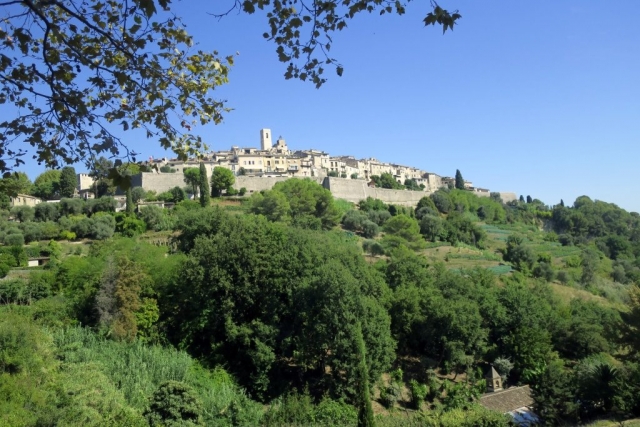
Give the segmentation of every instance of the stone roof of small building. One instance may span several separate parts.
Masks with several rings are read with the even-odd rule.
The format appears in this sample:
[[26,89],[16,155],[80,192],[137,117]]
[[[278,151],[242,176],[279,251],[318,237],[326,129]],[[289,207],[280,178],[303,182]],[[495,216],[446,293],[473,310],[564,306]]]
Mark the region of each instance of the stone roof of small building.
[[528,385],[524,386],[514,387],[500,391],[486,394],[479,398],[479,403],[488,409],[503,413],[514,411],[520,408],[531,406],[533,404],[533,400],[531,396],[531,391]]

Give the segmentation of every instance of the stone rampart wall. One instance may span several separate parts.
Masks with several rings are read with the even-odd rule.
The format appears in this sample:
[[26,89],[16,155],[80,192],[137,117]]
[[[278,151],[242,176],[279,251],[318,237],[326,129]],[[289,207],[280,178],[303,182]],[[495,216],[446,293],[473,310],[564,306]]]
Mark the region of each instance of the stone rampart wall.
[[147,191],[154,191],[158,194],[169,190],[177,186],[181,188],[185,187],[184,174],[181,172],[169,173],[142,172],[142,173],[132,176],[132,184],[134,187],[139,186],[143,188]]
[[[269,190],[277,183],[291,178],[287,176],[279,177],[266,177],[244,176],[237,176],[233,186],[237,191],[244,187],[247,191],[246,195],[248,196],[255,192],[259,192],[263,190]],[[307,178],[313,180],[322,185],[322,178]]]
[[334,197],[356,203],[369,197],[380,200],[386,203],[407,206],[415,206],[422,197],[427,196],[432,193],[424,191],[395,190],[369,187],[365,180],[358,180],[330,177],[326,177],[322,185],[331,191]]
[[[512,192],[498,192],[504,204],[509,202],[518,200],[518,196],[514,193]],[[479,197],[490,197],[491,193],[487,192],[474,192],[473,194],[477,195]]]
[[[327,177],[308,177],[331,191],[334,197],[356,203],[368,197],[381,200],[386,203],[407,206],[415,206],[422,197],[430,195],[432,192],[422,191],[396,190],[368,187],[366,180],[358,179]],[[150,173],[144,172],[132,177],[133,186],[141,186],[147,191],[152,190],[158,193],[167,191],[177,186],[182,188],[186,186],[183,173]],[[243,187],[247,189],[247,196],[259,191],[271,189],[277,183],[289,179],[289,177],[269,177],[237,176],[233,187],[238,190]],[[500,192],[501,198],[505,203],[517,199],[516,193]],[[473,193],[479,196],[489,196],[489,193]]]

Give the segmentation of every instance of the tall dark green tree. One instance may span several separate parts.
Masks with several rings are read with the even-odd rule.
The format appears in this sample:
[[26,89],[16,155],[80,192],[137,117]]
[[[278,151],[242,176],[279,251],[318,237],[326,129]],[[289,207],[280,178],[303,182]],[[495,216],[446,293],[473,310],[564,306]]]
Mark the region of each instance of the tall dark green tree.
[[526,200],[527,203],[532,203],[533,201],[532,197],[529,195],[527,195]]
[[126,213],[130,215],[134,214],[134,205],[132,192],[132,188],[130,186],[126,191]]
[[519,202],[524,203],[525,201],[525,200],[523,195],[520,195],[519,200]]
[[59,193],[61,198],[70,198],[74,196],[77,185],[77,177],[75,169],[71,165],[63,168],[60,175],[59,188]]
[[460,171],[460,170],[457,169],[456,171],[455,180],[455,188],[457,189],[464,190],[465,188],[464,184],[464,180]]
[[366,350],[362,330],[362,326],[359,321],[356,328],[356,335],[357,355],[359,359],[356,381],[357,399],[356,405],[358,409],[358,427],[374,427],[375,424],[371,402],[368,374],[366,363]]
[[200,163],[199,175],[200,183],[199,181],[200,191],[200,203],[202,207],[210,206],[210,192],[209,183],[206,170],[204,163]]

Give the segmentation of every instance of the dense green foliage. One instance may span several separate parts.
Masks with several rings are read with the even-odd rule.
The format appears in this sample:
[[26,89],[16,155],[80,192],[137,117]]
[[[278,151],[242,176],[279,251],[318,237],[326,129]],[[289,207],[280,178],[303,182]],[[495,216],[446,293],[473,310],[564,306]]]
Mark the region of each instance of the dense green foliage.
[[295,226],[312,229],[330,229],[339,223],[341,214],[330,191],[308,179],[291,179],[278,183],[270,190],[254,194],[251,198],[251,206],[250,211],[257,214],[263,215],[272,221],[279,221],[289,223]]
[[229,192],[232,188],[235,181],[234,175],[232,171],[226,168],[222,167],[214,167],[211,178],[211,195],[214,197],[220,197],[223,193],[223,191]]
[[[422,199],[415,209],[367,199],[355,206],[338,200],[314,181],[290,179],[233,206],[213,207],[185,199],[170,210],[146,205],[136,214],[115,213],[114,199],[69,200],[6,212],[0,224],[0,276],[0,324],[0,390],[6,397],[0,404],[0,425],[342,425],[479,425],[506,426],[507,418],[476,406],[485,388],[481,370],[492,362],[507,385],[530,384],[537,412],[546,424],[579,423],[605,416],[625,417],[639,414],[640,295],[635,245],[636,217],[613,206],[580,198],[573,207],[548,208],[540,202],[502,204],[496,199],[461,190],[440,191]],[[558,225],[553,217],[580,218],[593,225],[602,214],[605,232]],[[499,276],[472,263],[476,260],[507,263],[510,273]],[[30,271],[22,270],[30,257],[51,257],[49,265]],[[67,239],[92,238],[90,248],[50,242],[63,236]],[[417,411],[404,420],[393,408],[410,404]],[[372,399],[389,409],[391,415],[373,416]],[[559,287],[582,292],[582,298],[560,298]],[[449,265],[466,253],[470,254],[466,264]],[[555,232],[539,231],[545,221]]]

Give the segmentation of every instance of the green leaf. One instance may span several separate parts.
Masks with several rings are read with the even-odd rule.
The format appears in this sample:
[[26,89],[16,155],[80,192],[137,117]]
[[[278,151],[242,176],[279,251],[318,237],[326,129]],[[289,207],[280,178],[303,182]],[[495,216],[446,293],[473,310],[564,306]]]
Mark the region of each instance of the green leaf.
[[250,0],[246,0],[243,4],[243,10],[248,13],[251,14],[252,14],[255,12],[255,8],[253,4]]

